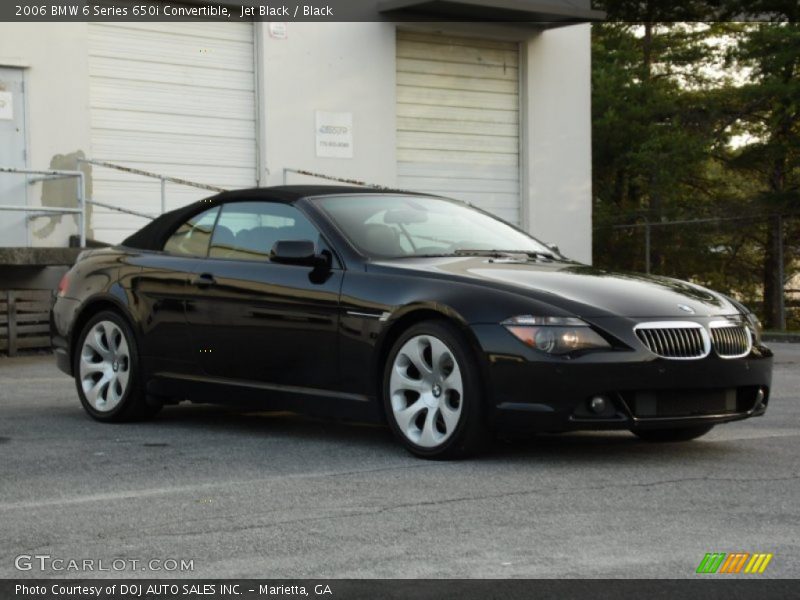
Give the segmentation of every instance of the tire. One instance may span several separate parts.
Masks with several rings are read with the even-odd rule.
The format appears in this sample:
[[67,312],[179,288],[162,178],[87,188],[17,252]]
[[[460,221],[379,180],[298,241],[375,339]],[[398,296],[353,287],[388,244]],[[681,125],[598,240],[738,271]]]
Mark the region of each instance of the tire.
[[396,438],[415,456],[428,459],[453,459],[466,457],[479,451],[487,440],[487,431],[484,415],[484,393],[479,374],[479,366],[465,337],[456,327],[444,321],[425,321],[411,327],[400,336],[388,353],[383,374],[383,404],[388,423]]
[[74,351],[73,364],[76,386],[81,403],[88,414],[99,422],[127,422],[151,418],[161,409],[161,405],[148,403],[141,374],[136,339],[127,321],[114,311],[103,311],[90,318],[81,331]]
[[647,429],[631,431],[641,439],[650,442],[676,442],[689,441],[700,437],[706,434],[713,429],[713,425],[701,426],[680,428],[668,429]]

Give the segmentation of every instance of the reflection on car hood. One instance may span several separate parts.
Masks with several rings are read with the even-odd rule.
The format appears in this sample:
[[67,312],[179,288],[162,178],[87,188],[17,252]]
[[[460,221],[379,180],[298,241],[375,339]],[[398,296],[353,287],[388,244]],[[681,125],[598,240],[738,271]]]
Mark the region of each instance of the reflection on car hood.
[[739,312],[735,306],[723,296],[700,286],[669,278],[633,273],[611,272],[572,262],[494,260],[483,257],[441,257],[382,261],[379,265],[384,267],[416,270],[430,275],[439,274],[445,277],[497,285],[505,289],[512,288],[516,291],[562,308],[568,308],[579,316],[598,317],[617,315],[644,318],[667,318],[734,314]]

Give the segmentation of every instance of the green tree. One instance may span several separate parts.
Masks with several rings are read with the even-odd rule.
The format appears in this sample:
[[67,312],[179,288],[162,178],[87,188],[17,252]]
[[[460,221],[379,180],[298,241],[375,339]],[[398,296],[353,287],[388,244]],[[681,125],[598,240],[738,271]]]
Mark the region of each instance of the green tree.
[[[768,327],[782,327],[779,307],[786,281],[797,271],[800,248],[800,218],[779,220],[777,214],[800,214],[798,195],[800,144],[797,113],[800,103],[800,32],[796,23],[800,7],[796,0],[686,2],[678,6],[650,1],[611,0],[604,4],[611,21],[593,27],[593,95],[595,259],[600,266],[645,270],[644,228],[617,228],[613,225],[710,217],[709,223],[652,228],[651,270],[707,283],[749,301],[761,299],[761,312]],[[718,16],[767,19],[773,22],[683,23],[679,20],[706,20]],[[783,270],[778,250],[784,241]]]
[[736,117],[730,132],[747,135],[748,140],[746,144],[721,156],[730,169],[749,178],[754,189],[751,205],[769,216],[762,265],[763,287],[763,314],[767,327],[784,328],[785,324],[780,308],[786,282],[796,267],[797,238],[799,233],[795,222],[790,221],[788,229],[781,214],[797,214],[800,209],[800,27],[796,22],[739,24],[730,27],[729,35],[735,40],[726,54],[727,63],[731,68],[748,69],[750,73],[747,83],[726,90],[728,112]]
[[[615,224],[638,221],[659,222],[668,218],[683,218],[687,197],[696,198],[699,189],[705,195],[709,149],[717,138],[706,91],[709,75],[695,66],[707,60],[712,51],[706,41],[711,32],[707,29],[667,23],[605,23],[593,29],[593,151],[595,222],[600,228],[596,236],[596,255],[607,265],[642,270],[648,266],[643,253],[642,230],[610,229]],[[665,271],[667,256],[662,249],[655,246],[650,256],[653,270]],[[693,203],[696,213],[703,209]]]

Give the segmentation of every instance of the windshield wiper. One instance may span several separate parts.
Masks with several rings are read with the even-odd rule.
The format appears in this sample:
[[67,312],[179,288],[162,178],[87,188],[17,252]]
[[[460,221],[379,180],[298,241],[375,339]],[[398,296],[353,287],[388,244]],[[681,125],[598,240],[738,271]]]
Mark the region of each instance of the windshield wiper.
[[541,251],[482,249],[458,249],[452,252],[415,254],[401,255],[390,258],[395,259],[426,258],[454,257],[475,256],[494,258],[511,258],[523,256],[527,258],[543,258],[551,260],[559,260],[559,257],[550,253]]
[[558,260],[564,258],[551,252],[537,251],[525,251],[529,256],[535,258],[544,258],[552,260]]
[[524,255],[530,258],[539,258],[556,259],[557,257],[551,253],[540,251],[523,250],[485,249],[459,249],[455,251],[455,255],[464,255],[483,256],[497,258],[501,258],[512,257],[516,255]]
[[451,253],[426,253],[422,254],[412,254],[402,255],[391,257],[393,259],[423,258],[453,257],[458,256],[457,254]]

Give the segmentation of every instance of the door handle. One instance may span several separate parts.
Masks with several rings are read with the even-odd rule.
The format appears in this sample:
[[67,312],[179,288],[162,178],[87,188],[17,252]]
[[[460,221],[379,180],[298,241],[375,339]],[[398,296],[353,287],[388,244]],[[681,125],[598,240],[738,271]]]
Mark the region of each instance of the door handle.
[[216,281],[213,275],[209,273],[202,273],[195,276],[191,281],[192,284],[199,287],[207,287],[215,284]]

